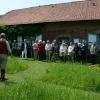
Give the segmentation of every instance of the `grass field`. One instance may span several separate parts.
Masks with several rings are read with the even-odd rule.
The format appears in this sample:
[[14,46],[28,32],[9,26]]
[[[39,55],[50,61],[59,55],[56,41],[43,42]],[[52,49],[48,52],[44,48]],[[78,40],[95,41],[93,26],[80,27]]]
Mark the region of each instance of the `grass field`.
[[95,65],[93,66],[89,64],[85,65],[82,65],[78,63],[71,63],[67,62],[65,63],[59,62],[55,63],[51,62],[46,62],[34,61],[31,59],[25,60],[19,59],[21,58],[10,57],[9,60],[7,68],[7,72],[6,76],[10,79],[4,82],[0,82],[0,100],[100,100],[100,65]]

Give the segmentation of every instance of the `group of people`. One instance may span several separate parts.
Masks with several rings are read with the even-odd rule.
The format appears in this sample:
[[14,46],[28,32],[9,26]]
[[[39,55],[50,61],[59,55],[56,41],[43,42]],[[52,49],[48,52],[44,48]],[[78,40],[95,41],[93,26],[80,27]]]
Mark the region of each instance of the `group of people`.
[[[14,56],[18,56],[19,57],[20,56],[22,58],[28,59],[26,58],[31,57],[32,48],[32,44],[28,41],[25,39],[22,41],[21,40],[18,44],[18,41],[15,40],[10,44],[11,48],[13,57]],[[19,44],[20,44],[20,45],[19,46]]]
[[[27,41],[25,38],[24,40],[21,44],[20,49],[20,57],[24,59],[27,59],[29,57],[33,58],[35,60],[39,60],[43,61],[41,60],[54,61],[55,63],[56,59],[60,59],[61,61],[66,62],[67,60],[73,62],[79,62],[79,60],[83,64],[87,62],[87,60],[88,56],[91,61],[91,63],[95,64],[96,62],[98,49],[100,51],[96,45],[96,43],[92,43],[90,47],[88,46],[86,42],[80,43],[75,43],[69,42],[71,43],[65,43],[64,39],[63,41],[62,39],[62,43],[58,44],[56,40],[53,40],[50,44],[50,41],[49,40],[45,41],[40,40],[36,40],[31,43],[27,42]],[[13,41],[12,52],[14,56],[18,50],[14,48],[16,48]],[[32,56],[29,56],[30,55]]]
[[[33,41],[33,43],[29,44],[25,38],[24,40],[21,44],[20,48],[21,52],[20,57],[23,58],[27,59],[28,56],[28,52],[32,54],[32,58],[35,60],[40,60],[40,61],[44,60],[51,61],[55,62],[58,58],[59,59],[64,62],[68,61],[66,60],[73,62],[77,62],[81,61],[83,65],[84,64],[87,62],[87,58],[90,53],[90,57],[92,64],[95,64],[96,63],[97,55],[98,50],[100,53],[100,46],[99,49],[96,45],[96,43],[92,43],[90,49],[88,46],[85,42],[83,43],[74,43],[70,42],[69,44],[65,43],[65,41],[63,41],[58,45],[57,41],[55,40],[51,41],[53,42],[51,44],[49,40],[45,41],[39,40]],[[0,36],[0,69],[1,75],[0,80],[4,81],[6,80],[5,75],[7,60],[8,55],[11,55],[12,54],[16,56],[17,55],[15,55],[17,51],[16,46],[16,41],[13,42],[12,47],[11,49],[9,43],[6,39],[6,37],[4,33],[1,33]],[[29,52],[28,50],[29,48]]]
[[36,59],[41,60],[45,60],[45,59],[49,61],[52,60],[50,61],[55,61],[56,60],[56,56],[58,48],[58,46],[55,39],[54,41],[53,39],[53,41],[51,44],[49,40],[45,41],[47,42],[41,40],[37,41],[36,39],[35,43],[34,41],[32,46],[33,50],[33,57],[36,61]]
[[83,64],[87,62],[87,59],[90,54],[90,58],[93,65],[94,64],[96,63],[97,51],[99,50],[96,45],[96,43],[92,43],[90,48],[89,46],[88,48],[88,44],[87,46],[86,42],[80,43],[73,43],[71,42],[68,44],[64,42],[66,41],[62,41],[62,43],[58,45],[57,41],[55,40],[51,41],[53,42],[51,44],[49,40],[45,41],[47,42],[43,41],[39,40],[40,41],[35,40],[37,41],[33,42],[32,49],[33,47],[33,55],[34,53],[33,58],[35,59],[42,60],[46,59],[48,62],[48,60],[51,61],[56,61],[56,59],[59,59],[65,62],[68,60],[68,61],[75,62],[81,61],[82,63]]

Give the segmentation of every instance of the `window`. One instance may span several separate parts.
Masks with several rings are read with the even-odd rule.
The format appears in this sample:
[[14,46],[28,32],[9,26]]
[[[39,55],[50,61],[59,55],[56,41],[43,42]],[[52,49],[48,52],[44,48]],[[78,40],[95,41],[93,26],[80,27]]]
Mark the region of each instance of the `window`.
[[97,40],[97,44],[100,45],[100,35],[98,35]]
[[90,47],[93,42],[97,42],[97,35],[95,34],[88,34],[88,44]]
[[22,37],[20,36],[17,37],[18,45],[19,46],[21,46],[22,42]]
[[42,35],[38,35],[37,37],[36,35],[36,40],[42,40]]
[[78,38],[74,38],[74,43],[79,43],[80,41],[80,39]]
[[95,34],[88,34],[88,41],[89,43],[96,42],[97,42],[97,35]]

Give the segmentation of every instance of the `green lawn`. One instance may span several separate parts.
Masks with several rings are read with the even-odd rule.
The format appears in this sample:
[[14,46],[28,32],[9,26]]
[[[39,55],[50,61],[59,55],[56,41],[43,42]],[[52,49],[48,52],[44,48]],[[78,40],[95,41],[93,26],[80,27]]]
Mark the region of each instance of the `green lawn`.
[[100,65],[91,66],[90,64],[84,65],[82,65],[78,63],[77,64],[66,62],[67,63],[56,62],[58,63],[48,62],[33,61],[32,59],[24,60],[19,58],[11,57],[10,56],[7,69],[7,72],[6,76],[10,79],[4,82],[0,82],[0,100],[100,100]]

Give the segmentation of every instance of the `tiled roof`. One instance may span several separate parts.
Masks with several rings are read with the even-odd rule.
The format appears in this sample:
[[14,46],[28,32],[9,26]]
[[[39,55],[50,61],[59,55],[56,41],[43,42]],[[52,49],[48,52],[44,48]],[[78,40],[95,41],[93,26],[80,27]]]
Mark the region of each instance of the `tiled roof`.
[[84,1],[72,2],[68,3],[54,4],[42,6],[36,7],[26,8],[24,9],[14,10],[10,12],[9,12],[0,18],[0,23],[3,24],[8,25],[25,24],[39,23],[52,22],[70,21],[74,21],[87,20],[100,20],[100,0],[86,0]]

